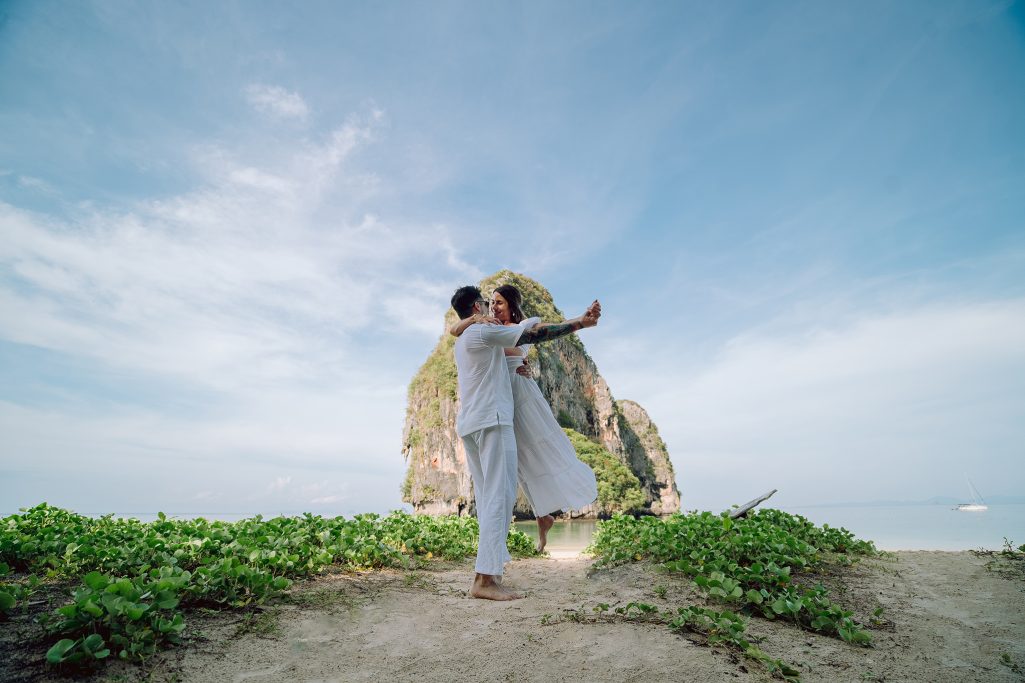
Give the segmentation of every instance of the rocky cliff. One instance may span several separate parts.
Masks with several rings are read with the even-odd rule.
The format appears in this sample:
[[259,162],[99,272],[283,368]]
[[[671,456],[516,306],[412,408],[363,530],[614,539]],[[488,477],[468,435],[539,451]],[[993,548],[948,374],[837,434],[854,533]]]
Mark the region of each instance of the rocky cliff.
[[[641,406],[631,401],[616,401],[577,334],[531,348],[530,359],[534,374],[559,423],[585,436],[628,468],[635,478],[644,502],[634,511],[665,515],[679,510],[680,498],[668,452],[653,422]],[[404,501],[411,503],[417,512],[431,514],[473,514],[473,495],[462,444],[454,429],[458,405],[456,370],[452,353],[454,338],[445,331],[456,318],[451,308],[445,318],[441,339],[409,385],[402,453],[409,466],[402,490]],[[524,315],[541,317],[545,321],[560,321],[564,319],[548,291],[534,280],[506,270],[482,280],[480,288],[487,295],[500,284],[512,284],[522,292]],[[585,510],[574,512],[574,516],[599,516],[617,509],[609,504],[597,504]],[[531,513],[521,494],[516,507],[516,516],[531,517]]]

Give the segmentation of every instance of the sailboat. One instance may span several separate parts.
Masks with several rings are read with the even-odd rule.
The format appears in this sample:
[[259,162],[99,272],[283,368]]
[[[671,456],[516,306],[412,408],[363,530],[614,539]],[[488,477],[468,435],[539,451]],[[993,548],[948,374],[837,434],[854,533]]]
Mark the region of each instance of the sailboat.
[[971,512],[979,512],[988,510],[988,508],[978,491],[970,480],[966,477],[972,497],[973,503],[962,503],[957,506],[957,510]]

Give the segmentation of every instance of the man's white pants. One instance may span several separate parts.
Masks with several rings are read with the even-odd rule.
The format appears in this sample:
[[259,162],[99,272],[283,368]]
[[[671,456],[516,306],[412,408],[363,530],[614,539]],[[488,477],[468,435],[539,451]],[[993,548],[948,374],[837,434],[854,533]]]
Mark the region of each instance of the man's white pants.
[[498,425],[477,431],[462,437],[475,493],[476,510],[479,526],[478,551],[475,568],[476,573],[491,575],[502,575],[504,563],[510,559],[507,546],[507,538],[517,491],[517,454],[513,427],[509,425]]

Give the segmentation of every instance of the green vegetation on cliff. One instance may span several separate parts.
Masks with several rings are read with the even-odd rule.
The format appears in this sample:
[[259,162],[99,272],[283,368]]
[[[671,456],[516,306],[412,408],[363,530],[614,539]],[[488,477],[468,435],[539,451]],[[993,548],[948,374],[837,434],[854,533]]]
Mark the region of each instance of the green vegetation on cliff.
[[457,369],[454,361],[453,350],[455,338],[446,332],[442,336],[438,344],[412,380],[408,388],[408,397],[411,403],[416,396],[430,396],[434,398],[444,398],[454,401],[458,399]]
[[598,494],[598,504],[602,513],[609,514],[639,511],[644,507],[645,497],[641,489],[639,479],[630,469],[606,449],[575,430],[568,428],[564,428],[580,459],[594,471],[597,480]]
[[412,462],[407,466],[407,471],[400,489],[402,496],[402,502],[412,503],[412,488],[414,475]]
[[[407,421],[414,412],[418,418],[412,423],[406,437],[405,449],[409,452],[419,447],[424,441],[426,434],[444,427],[442,415],[442,401],[456,402],[458,398],[457,368],[454,361],[453,348],[455,338],[445,332],[433,351],[409,384],[407,392]],[[411,458],[408,464],[406,476],[401,486],[402,498],[404,502],[413,503],[412,496],[414,472],[414,463]],[[450,321],[450,316],[446,316],[446,326]]]

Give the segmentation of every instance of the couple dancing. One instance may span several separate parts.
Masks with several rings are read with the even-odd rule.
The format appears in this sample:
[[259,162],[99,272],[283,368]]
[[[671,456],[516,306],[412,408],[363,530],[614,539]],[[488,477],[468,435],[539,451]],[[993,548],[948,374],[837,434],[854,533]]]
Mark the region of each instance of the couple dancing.
[[450,301],[460,320],[448,331],[457,337],[454,353],[457,368],[460,406],[456,427],[464,445],[474,489],[479,530],[475,577],[469,595],[481,599],[512,600],[522,597],[500,584],[504,563],[509,560],[507,538],[519,481],[537,519],[542,550],[556,510],[584,508],[598,497],[594,473],[579,459],[525,365],[529,345],[553,340],[597,324],[602,310],[597,300],[581,316],[561,323],[541,323],[538,317],[523,319],[520,292],[510,284],[495,288],[490,305],[476,286],[459,287]]

